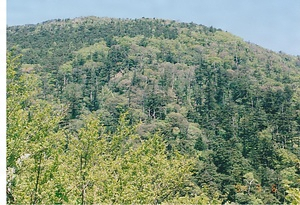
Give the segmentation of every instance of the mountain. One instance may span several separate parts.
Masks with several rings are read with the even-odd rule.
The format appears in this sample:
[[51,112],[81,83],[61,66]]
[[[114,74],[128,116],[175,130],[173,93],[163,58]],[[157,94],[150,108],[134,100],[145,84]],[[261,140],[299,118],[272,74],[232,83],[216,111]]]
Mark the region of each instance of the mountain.
[[[12,108],[17,107],[19,111],[8,109],[8,169],[16,172],[9,186],[15,202],[17,197],[23,199],[21,186],[27,187],[32,196],[27,203],[75,203],[114,203],[227,203],[234,202],[239,204],[256,203],[278,204],[287,203],[299,203],[300,157],[300,57],[273,52],[216,28],[161,19],[123,19],[88,17],[53,20],[34,25],[7,27],[7,48],[14,53],[8,59],[8,65],[16,70],[8,72],[8,100]],[[145,148],[146,143],[155,150],[161,150],[161,160],[155,157],[157,173],[165,173],[164,178],[171,180],[166,182],[149,181],[151,189],[142,193],[138,199],[133,199],[134,193],[129,193],[130,189],[142,192],[140,188],[136,190],[137,184],[125,185],[125,179],[132,182],[128,177],[133,175],[146,183],[148,175],[137,175],[123,171],[124,188],[113,185],[106,188],[108,198],[97,198],[103,187],[107,185],[91,173],[102,166],[110,169],[104,158],[100,160],[103,164],[90,161],[99,153],[121,157],[121,162],[112,157],[111,166],[141,157],[141,163],[129,163],[118,169],[129,170],[137,165],[146,166],[151,157],[144,153],[153,153]],[[36,180],[36,185],[30,188],[29,181],[21,184],[17,170],[25,169],[16,162],[30,152],[26,147],[15,147],[17,136],[24,136],[23,143],[28,141],[28,133],[33,136],[39,135],[36,130],[48,130],[41,141],[39,137],[30,144],[38,148],[44,143],[58,139],[43,158],[40,154],[46,151],[34,152],[29,157],[35,164],[26,176]],[[84,168],[82,164],[73,181],[78,183],[89,182],[76,192],[68,188],[65,181],[71,168],[64,168],[62,159],[95,163]],[[87,146],[85,139],[93,145],[92,151],[79,154],[75,149]],[[88,138],[103,133],[108,151],[95,138]],[[45,175],[43,183],[39,183],[42,159],[45,160]],[[43,115],[41,110],[45,110],[45,124],[40,127],[39,120],[31,120]],[[22,123],[13,116],[24,112],[27,119]],[[157,189],[157,197],[149,193],[165,183],[168,189]],[[46,161],[56,155],[58,161],[53,162],[48,170]],[[33,126],[31,132],[19,128],[26,125]],[[20,64],[13,64],[13,56],[19,56]],[[50,187],[57,187],[53,197],[47,198],[52,194]],[[48,119],[55,116],[61,116],[54,123]],[[63,175],[54,175],[65,169],[70,170]],[[58,184],[48,186],[52,179]],[[20,87],[14,87],[14,81],[19,83]],[[112,142],[118,143],[118,148],[112,146]],[[111,180],[109,173],[103,176]],[[46,187],[43,191],[37,185]],[[61,152],[56,151],[62,144]],[[19,99],[12,93],[18,93]],[[166,172],[162,167],[169,167]]]

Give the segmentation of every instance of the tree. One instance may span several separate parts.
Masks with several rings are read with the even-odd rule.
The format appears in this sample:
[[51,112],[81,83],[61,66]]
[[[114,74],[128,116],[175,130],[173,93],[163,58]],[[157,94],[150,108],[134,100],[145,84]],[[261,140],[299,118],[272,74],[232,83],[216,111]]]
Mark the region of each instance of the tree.
[[287,190],[287,194],[285,198],[288,202],[294,205],[299,204],[300,202],[300,189],[298,188],[291,188]]
[[144,104],[145,112],[147,112],[149,118],[152,119],[165,119],[165,113],[163,110],[164,105],[165,107],[166,100],[164,97],[163,93],[159,90],[156,89],[154,83],[146,94],[146,96],[144,100]]
[[74,119],[78,117],[81,113],[83,106],[83,98],[82,85],[80,84],[74,83],[70,83],[65,87],[64,91],[62,95],[64,98],[64,102],[68,104],[69,104],[69,111],[70,119]]
[[247,172],[249,173],[246,173],[243,177],[247,187],[247,193],[249,196],[251,192],[251,188],[256,185],[257,181],[254,177],[253,173],[251,172]]
[[69,166],[61,166],[61,171],[63,183],[62,182],[63,189],[67,195],[68,203],[79,203],[83,204],[90,203],[140,203],[144,204],[149,203],[160,203],[174,200],[180,196],[187,196],[192,199],[192,193],[201,195],[199,191],[194,190],[194,186],[191,180],[191,171],[193,167],[193,161],[184,157],[175,151],[168,153],[166,149],[166,144],[160,136],[156,134],[148,137],[148,139],[142,140],[139,136],[135,134],[135,126],[129,126],[124,114],[120,117],[119,125],[114,133],[106,133],[100,123],[96,116],[92,114],[84,119],[85,126],[78,131],[78,136],[73,137],[66,155],[65,160]]
[[8,53],[7,60],[7,159],[7,173],[8,177],[7,184],[7,203],[29,203],[33,204],[40,203],[45,203],[54,200],[55,196],[50,192],[44,190],[51,190],[55,189],[55,184],[53,178],[53,174],[56,170],[58,159],[63,150],[64,138],[63,130],[59,128],[59,123],[63,116],[64,109],[57,107],[37,98],[39,82],[38,78],[31,74],[25,74],[21,73],[17,70],[19,65],[18,61],[19,57],[13,57],[13,53]]

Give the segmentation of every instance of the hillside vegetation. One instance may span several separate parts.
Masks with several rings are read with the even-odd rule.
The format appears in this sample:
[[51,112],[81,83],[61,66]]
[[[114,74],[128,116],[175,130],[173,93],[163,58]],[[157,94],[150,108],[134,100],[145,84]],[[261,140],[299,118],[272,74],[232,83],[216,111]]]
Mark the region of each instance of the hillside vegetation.
[[73,19],[53,20],[34,25],[7,27],[7,201],[12,204],[28,203],[35,204],[61,204],[130,203],[155,204],[159,203],[208,204],[234,203],[239,204],[300,204],[300,56],[292,56],[265,49],[222,30],[195,24],[159,19],[122,19],[85,17]]

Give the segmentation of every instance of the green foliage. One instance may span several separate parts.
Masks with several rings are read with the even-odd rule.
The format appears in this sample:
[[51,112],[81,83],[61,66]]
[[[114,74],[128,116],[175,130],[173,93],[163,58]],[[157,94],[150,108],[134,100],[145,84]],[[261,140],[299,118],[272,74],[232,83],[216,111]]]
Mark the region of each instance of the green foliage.
[[7,60],[7,158],[9,201],[17,203],[87,203],[208,203],[273,204],[298,203],[300,142],[300,92],[299,87],[300,77],[299,57],[269,51],[233,35],[215,28],[160,19],[119,19],[88,17],[50,21],[35,25],[7,27],[7,48],[22,56],[15,58],[9,52]]
[[287,190],[287,194],[286,199],[288,203],[293,204],[299,204],[300,202],[300,189],[298,188],[291,188]]
[[59,123],[62,118],[62,108],[56,107],[45,101],[37,99],[38,89],[38,80],[36,76],[32,75],[22,74],[17,70],[18,66],[18,57],[13,57],[12,53],[8,53],[7,60],[7,176],[7,188],[11,196],[7,198],[8,203],[41,203],[52,200],[54,196],[44,190],[50,190],[54,188],[53,174],[55,173],[58,159],[62,151],[64,140],[63,130],[59,129]]
[[[166,149],[166,144],[159,135],[154,135],[145,140],[135,134],[135,127],[129,126],[125,115],[121,116],[118,127],[114,133],[106,132],[104,127],[100,124],[100,120],[93,115],[86,116],[83,120],[83,127],[72,135],[67,130],[59,129],[59,124],[62,117],[51,105],[44,101],[38,99],[34,100],[33,88],[36,84],[29,84],[24,91],[19,87],[29,79],[21,73],[20,79],[16,77],[14,68],[16,59],[8,55],[8,98],[7,147],[8,203],[78,203],[82,204],[91,203],[160,203],[174,200],[179,196],[197,193],[191,180],[193,161],[182,156],[175,150],[169,153]],[[190,195],[189,200],[196,200]]]

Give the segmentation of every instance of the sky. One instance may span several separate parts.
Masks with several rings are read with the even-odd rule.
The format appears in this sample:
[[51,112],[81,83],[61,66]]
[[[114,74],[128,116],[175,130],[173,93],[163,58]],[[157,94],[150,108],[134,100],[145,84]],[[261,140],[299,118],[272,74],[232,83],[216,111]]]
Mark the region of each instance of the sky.
[[47,20],[61,18],[59,19],[87,16],[126,18],[141,18],[141,17],[170,19],[182,22],[192,22],[222,29],[240,37],[246,40],[277,52],[281,51],[288,54],[296,55],[300,55],[300,0],[25,0],[7,0],[7,26],[39,23]]

